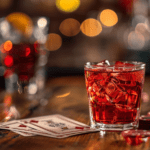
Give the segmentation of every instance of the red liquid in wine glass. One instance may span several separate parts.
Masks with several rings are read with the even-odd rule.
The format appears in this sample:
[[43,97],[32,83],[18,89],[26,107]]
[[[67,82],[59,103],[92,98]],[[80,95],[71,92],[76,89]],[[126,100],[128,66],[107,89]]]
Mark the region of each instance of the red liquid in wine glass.
[[4,55],[3,56],[3,62],[6,67],[7,67],[6,74],[7,75],[8,75],[14,72],[18,75],[19,80],[25,81],[30,79],[30,78],[34,76],[36,64],[38,59],[38,45],[27,43],[22,43],[20,44],[13,44],[12,49],[8,50],[10,51],[5,51]]

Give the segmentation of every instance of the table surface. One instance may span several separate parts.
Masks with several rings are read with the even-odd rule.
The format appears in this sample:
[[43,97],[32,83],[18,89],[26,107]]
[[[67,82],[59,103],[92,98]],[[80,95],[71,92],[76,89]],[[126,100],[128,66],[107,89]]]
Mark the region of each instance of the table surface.
[[[105,132],[97,132],[84,134],[70,137],[62,139],[58,139],[47,137],[41,136],[37,136],[25,137],[23,136],[8,130],[0,130],[0,150],[31,150],[60,150],[58,149],[65,150],[75,150],[73,149],[82,150],[82,149],[89,150],[98,150],[96,149],[105,150],[150,150],[150,139],[146,142],[136,146],[131,146],[127,144],[119,132]],[[21,114],[21,118],[27,118],[47,115],[56,114],[60,114],[78,121],[89,125],[89,112],[87,95],[85,87],[84,78],[83,76],[73,76],[69,77],[59,77],[50,79],[46,84],[45,90],[48,93],[44,94],[47,95],[48,101],[43,101],[45,105],[41,105],[35,109],[30,112],[22,109]],[[150,110],[149,105],[150,107],[150,101],[146,102],[142,102],[141,114],[146,114]],[[146,76],[144,88],[144,92],[149,92],[150,88],[150,77]]]

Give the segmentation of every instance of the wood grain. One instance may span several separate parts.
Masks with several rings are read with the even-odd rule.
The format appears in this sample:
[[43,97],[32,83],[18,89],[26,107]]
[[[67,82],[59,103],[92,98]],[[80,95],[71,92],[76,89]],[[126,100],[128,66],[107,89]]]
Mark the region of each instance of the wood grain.
[[[104,132],[104,131],[74,136],[62,139],[58,139],[41,136],[25,137],[22,136],[7,130],[0,130],[0,150],[58,150],[146,150],[150,149],[150,140],[137,146],[131,146],[127,144],[119,132]],[[89,125],[89,112],[87,95],[85,87],[84,78],[83,76],[77,76],[75,77],[64,77],[49,79],[46,86],[45,93],[49,94],[48,102],[47,105],[43,106],[42,105],[33,111],[33,112],[29,117],[41,116],[45,115],[56,114],[61,114],[67,117],[71,118]],[[150,109],[150,102],[144,103],[142,101],[142,105],[141,112],[142,114],[146,114]],[[149,93],[150,87],[150,77],[147,76],[145,80],[144,91]]]

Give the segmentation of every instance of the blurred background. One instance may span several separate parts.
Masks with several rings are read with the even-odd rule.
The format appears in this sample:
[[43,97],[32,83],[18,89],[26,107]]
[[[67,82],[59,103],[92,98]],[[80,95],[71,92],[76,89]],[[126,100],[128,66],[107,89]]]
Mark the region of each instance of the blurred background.
[[[44,42],[45,47],[49,53],[47,62],[46,71],[47,79],[53,76],[84,75],[84,70],[83,70],[85,62],[90,61],[100,61],[106,59],[111,61],[120,60],[132,60],[145,62],[147,66],[146,73],[149,74],[150,72],[149,60],[150,56],[150,23],[149,25],[150,18],[149,14],[150,6],[150,0],[21,0],[0,0],[0,16],[1,20],[0,25],[0,34],[7,34],[7,24],[2,21],[4,17],[6,17],[10,14],[14,12],[24,13],[31,18],[41,17],[37,21],[37,25],[40,29],[44,27],[48,24],[47,41],[44,41],[43,37],[40,37]],[[23,23],[28,26],[30,26],[30,22],[26,22],[29,20],[25,20]],[[34,35],[38,36],[34,30]],[[1,44],[4,43],[0,38]],[[3,68],[0,69],[3,71]]]

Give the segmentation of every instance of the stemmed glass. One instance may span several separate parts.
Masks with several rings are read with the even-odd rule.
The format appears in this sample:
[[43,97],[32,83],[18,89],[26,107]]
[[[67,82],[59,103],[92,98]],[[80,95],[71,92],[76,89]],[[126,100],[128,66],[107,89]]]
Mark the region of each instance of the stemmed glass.
[[[3,66],[5,66],[5,71],[4,75],[6,82],[6,93],[12,95],[12,100],[14,104],[20,112],[31,107],[31,105],[34,106],[38,105],[40,97],[39,94],[44,88],[45,76],[45,66],[47,62],[48,55],[48,51],[46,49],[44,45],[46,41],[47,37],[49,21],[47,17],[38,17],[31,19],[30,17],[23,13],[16,12],[9,15],[7,17],[1,18],[0,23],[1,47],[1,53]],[[24,107],[24,110],[19,108]]]

